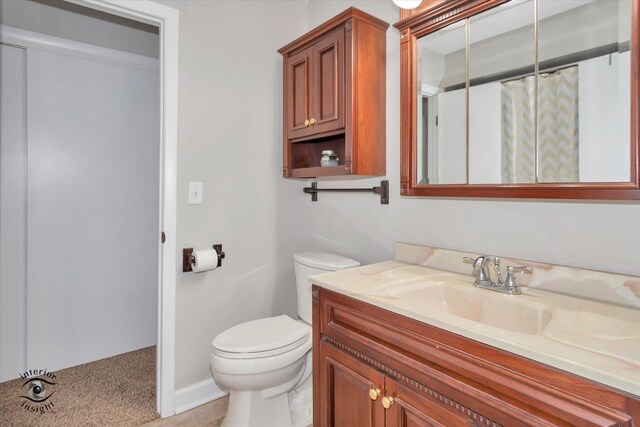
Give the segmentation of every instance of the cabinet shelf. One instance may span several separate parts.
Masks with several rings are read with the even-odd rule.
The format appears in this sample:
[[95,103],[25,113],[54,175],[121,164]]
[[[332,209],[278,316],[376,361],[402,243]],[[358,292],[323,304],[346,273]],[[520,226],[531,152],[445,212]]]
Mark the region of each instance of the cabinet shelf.
[[346,170],[344,165],[337,165],[339,166],[316,167],[311,167],[291,169],[290,176],[292,178],[296,178],[311,179],[336,176],[347,175]]

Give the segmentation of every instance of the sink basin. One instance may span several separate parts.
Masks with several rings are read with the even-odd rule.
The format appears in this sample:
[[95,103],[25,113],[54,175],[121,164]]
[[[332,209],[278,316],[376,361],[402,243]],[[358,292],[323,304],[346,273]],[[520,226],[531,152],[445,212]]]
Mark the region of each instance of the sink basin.
[[528,335],[540,334],[549,322],[553,314],[545,305],[532,301],[526,300],[521,296],[502,295],[491,291],[478,289],[469,284],[455,286],[447,285],[428,286],[399,289],[393,294],[396,299],[394,304],[413,310],[438,317],[444,316],[453,316],[471,321],[476,323],[476,328],[480,328],[484,325]]
[[[628,362],[637,366],[640,352],[640,312],[629,308],[603,305],[601,306],[584,301],[582,308],[566,317],[566,321],[561,322],[555,321],[551,323],[544,333],[548,338],[579,348],[588,350],[596,353],[608,355]],[[559,318],[563,317],[562,311]]]
[[598,312],[594,310],[583,310],[577,313],[575,320],[571,325],[567,325],[566,330],[572,334],[588,336],[595,338],[612,340],[640,338],[640,312],[622,307],[615,307],[615,312]]

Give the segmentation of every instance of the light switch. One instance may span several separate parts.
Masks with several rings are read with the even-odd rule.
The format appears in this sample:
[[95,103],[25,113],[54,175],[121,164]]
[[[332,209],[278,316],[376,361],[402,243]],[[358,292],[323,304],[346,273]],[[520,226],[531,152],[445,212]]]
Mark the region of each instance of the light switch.
[[189,182],[189,191],[188,204],[203,204],[203,182]]

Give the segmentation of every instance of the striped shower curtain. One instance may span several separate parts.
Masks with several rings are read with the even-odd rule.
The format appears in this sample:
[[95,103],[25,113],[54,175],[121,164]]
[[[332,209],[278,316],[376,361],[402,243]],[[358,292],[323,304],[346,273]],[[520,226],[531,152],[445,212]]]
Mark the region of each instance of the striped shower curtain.
[[538,82],[538,174],[536,182],[535,159],[536,153],[534,117],[535,97],[535,76],[530,76],[517,80],[503,83],[502,88],[502,183],[567,182],[579,182],[578,131],[578,67],[574,66],[553,72],[540,74]]

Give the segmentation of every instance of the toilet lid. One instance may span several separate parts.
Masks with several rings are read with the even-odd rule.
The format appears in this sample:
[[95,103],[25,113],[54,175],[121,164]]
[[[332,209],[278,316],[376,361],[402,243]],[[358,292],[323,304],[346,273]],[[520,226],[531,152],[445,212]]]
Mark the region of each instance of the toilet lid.
[[336,271],[360,266],[360,262],[338,255],[329,253],[317,252],[304,252],[300,253],[294,254],[294,259],[295,261],[304,265],[323,270],[332,271]]
[[[297,347],[307,340],[311,330],[310,326],[300,321],[295,320],[285,315],[259,319],[237,325],[221,333],[213,340],[212,345],[219,352],[238,354],[273,352],[279,349],[283,351]],[[254,355],[258,358],[262,355]]]

